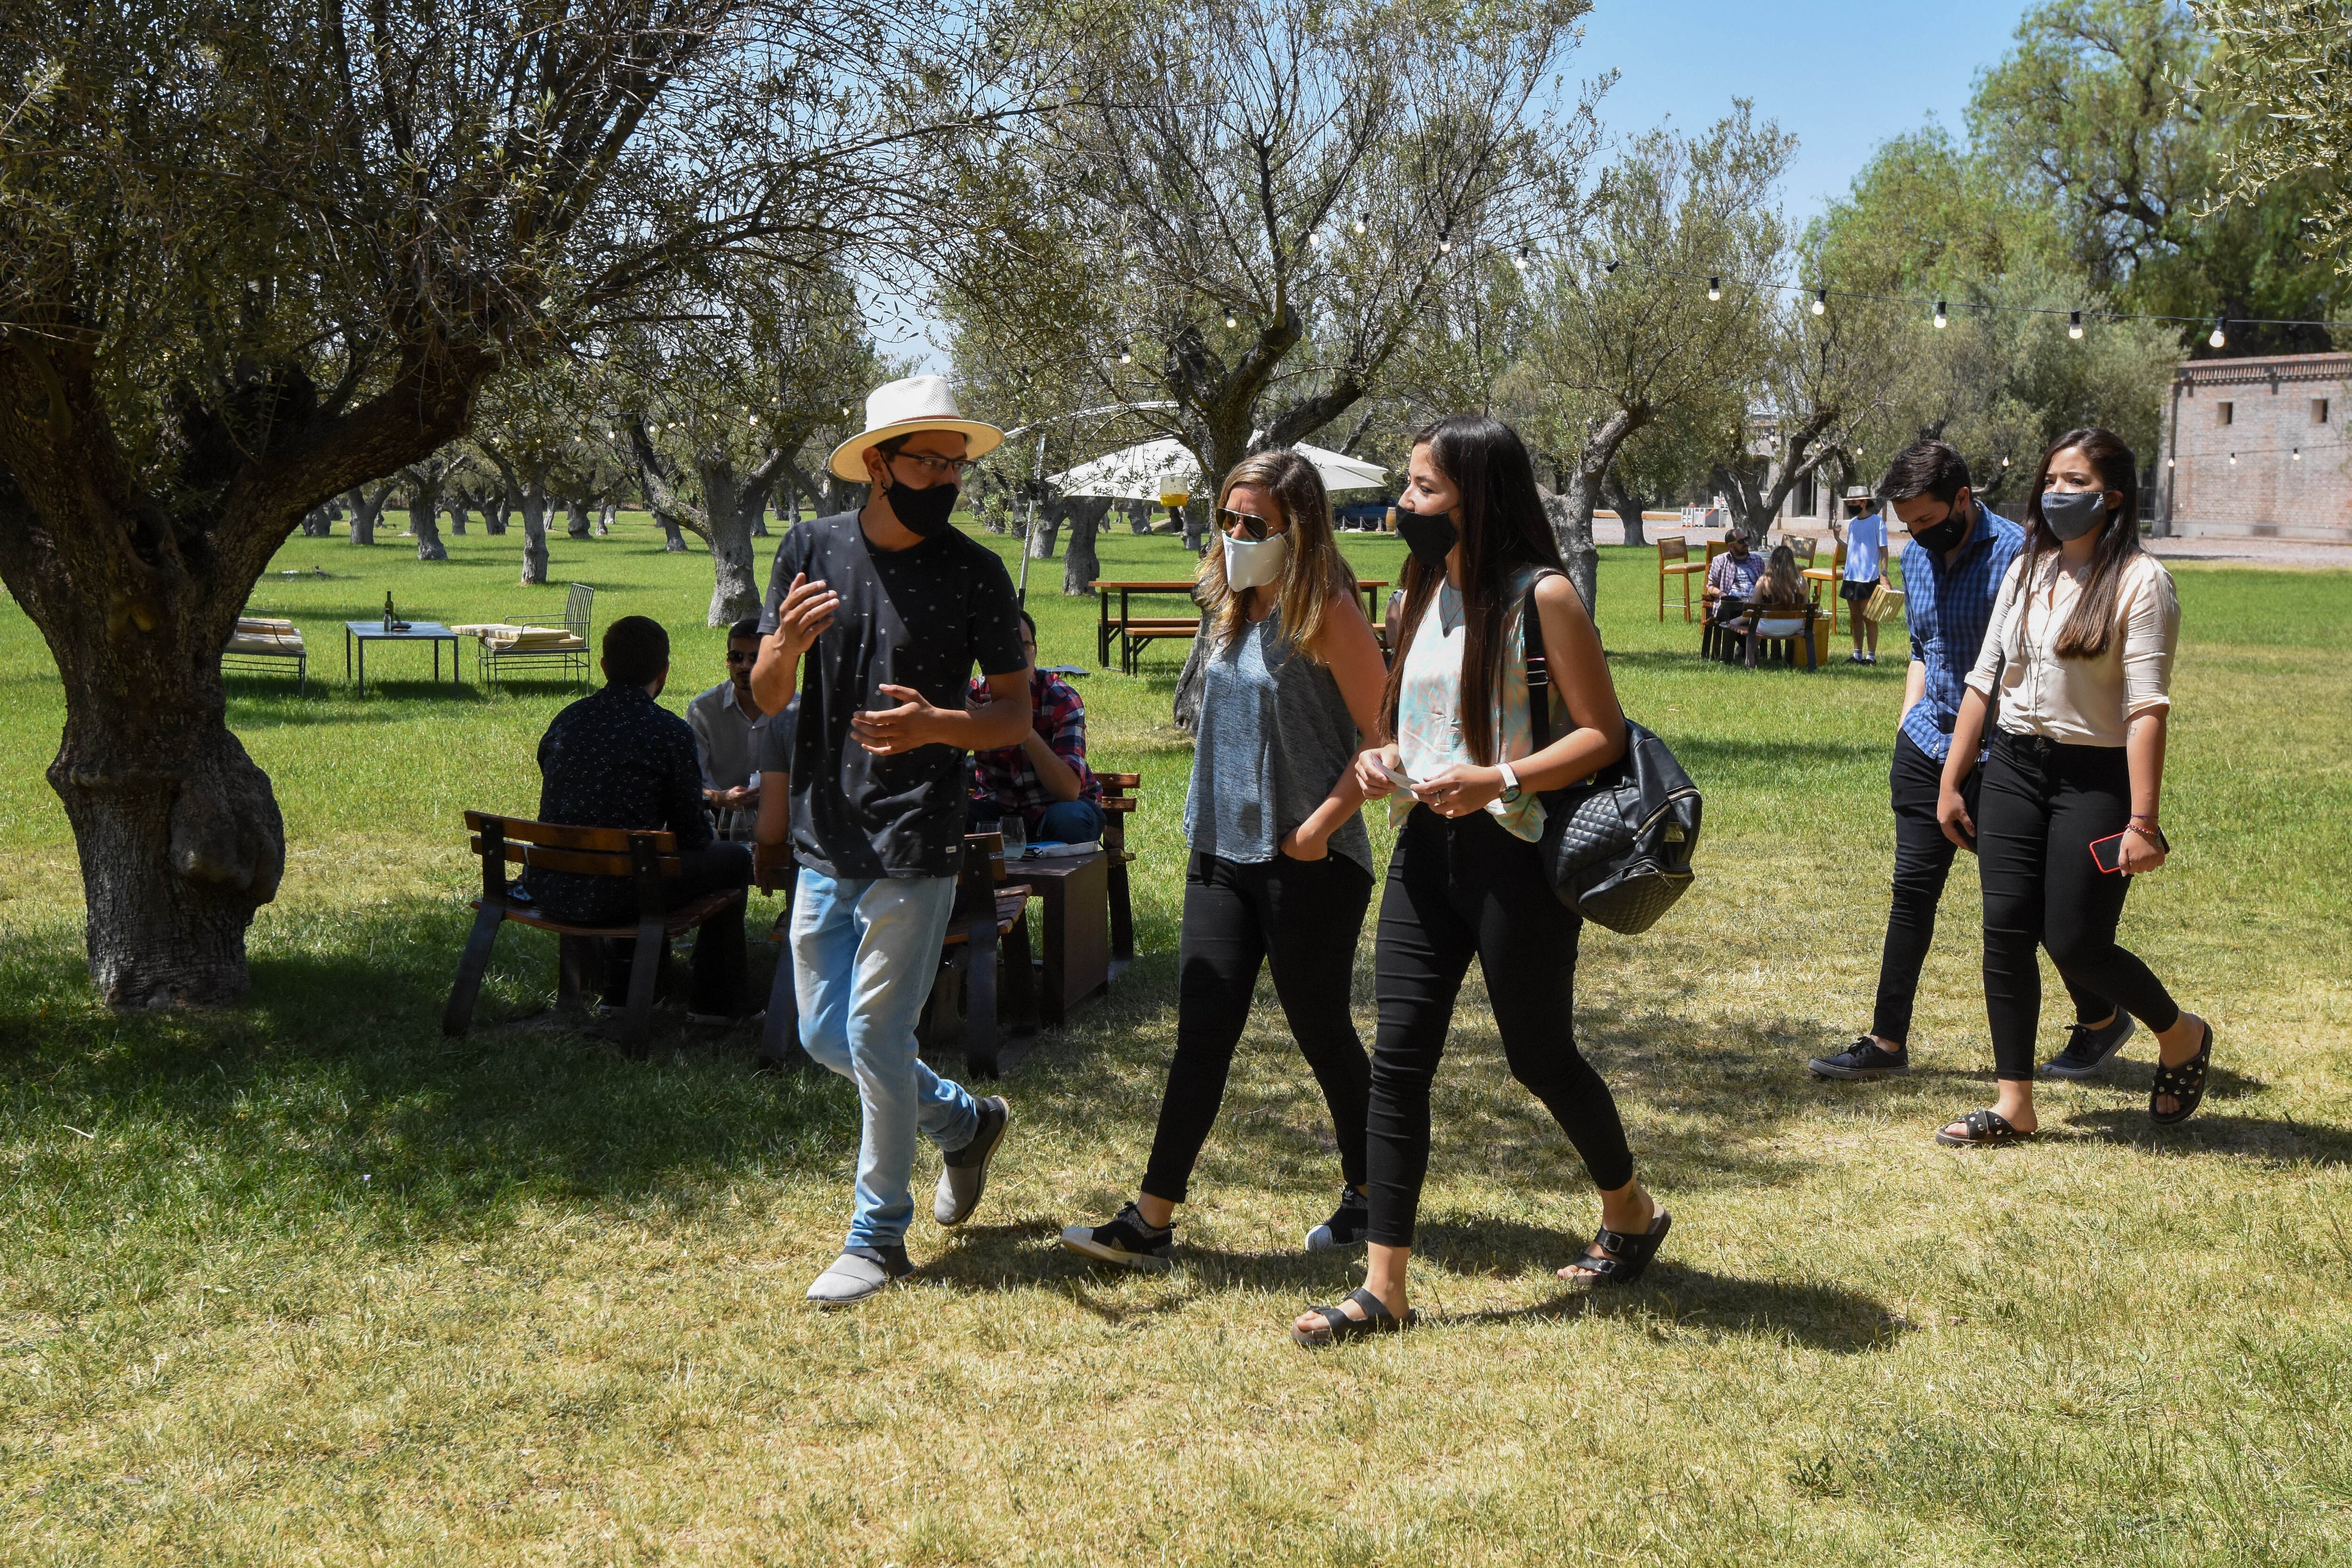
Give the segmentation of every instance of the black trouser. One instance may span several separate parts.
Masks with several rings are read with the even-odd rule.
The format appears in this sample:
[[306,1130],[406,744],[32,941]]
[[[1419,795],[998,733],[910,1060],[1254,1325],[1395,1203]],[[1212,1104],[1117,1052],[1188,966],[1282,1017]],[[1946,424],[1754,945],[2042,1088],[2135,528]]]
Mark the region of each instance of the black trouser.
[[[745,925],[746,900],[739,898],[721,908],[698,931],[692,952],[690,1011],[734,1017],[744,1010],[744,987],[748,966]],[[663,880],[667,908],[672,908],[716,890],[748,889],[754,872],[751,846],[719,840],[697,850],[679,850],[680,875]],[[635,940],[617,940],[607,942],[605,998],[617,1006],[623,1001],[635,949]],[[610,924],[629,924],[637,917],[635,903],[615,910]]]
[[1239,863],[1195,853],[1188,868],[1181,940],[1178,1039],[1142,1192],[1172,1202],[1185,1202],[1190,1174],[1217,1116],[1262,964],[1267,963],[1290,1030],[1321,1089],[1332,1117],[1344,1181],[1354,1186],[1365,1181],[1365,1123],[1369,1068],[1349,1009],[1353,963],[1372,885],[1369,871],[1337,853],[1307,862],[1280,856],[1265,863]]
[[[1942,830],[1937,816],[1943,767],[1906,735],[1898,732],[1890,773],[1890,795],[1895,827],[1895,853],[1891,902],[1871,1033],[1884,1040],[1907,1046],[1920,971],[1934,937],[1938,906],[1957,847]],[[2068,984],[2080,1023],[2095,1024],[2105,1020],[2114,1009],[2108,1001],[2070,979]],[[1977,816],[1983,769],[1971,770],[1961,789],[1972,820]]]
[[2129,763],[2122,748],[2074,745],[2000,731],[1993,738],[1976,822],[1984,906],[1984,981],[1997,1076],[2004,1080],[2032,1078],[2040,1011],[2041,976],[2036,947],[2043,948],[2072,989],[2095,989],[2159,1034],[2178,1022],[2179,1009],[2147,964],[2114,941],[2131,879],[2098,870],[2088,846],[2123,831],[2130,817]]
[[1633,1179],[1633,1163],[1611,1091],[1573,1042],[1573,980],[1581,919],[1558,900],[1542,874],[1535,845],[1513,837],[1483,809],[1452,820],[1416,805],[1400,833],[1386,882],[1377,936],[1378,1029],[1373,1055],[1369,1131],[1370,1241],[1388,1246],[1411,1246],[1430,1152],[1430,1092],[1462,981],[1474,956],[1480,964],[1509,1069],[1548,1109],[1573,1143],[1595,1184],[1604,1192],[1622,1187]]

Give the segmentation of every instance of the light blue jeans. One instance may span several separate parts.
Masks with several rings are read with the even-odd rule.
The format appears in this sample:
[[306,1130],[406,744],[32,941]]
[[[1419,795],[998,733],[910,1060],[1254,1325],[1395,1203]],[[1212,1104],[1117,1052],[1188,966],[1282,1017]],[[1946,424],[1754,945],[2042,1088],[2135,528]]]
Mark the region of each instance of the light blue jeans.
[[946,1152],[961,1149],[979,1131],[977,1101],[963,1088],[933,1073],[919,1058],[914,1028],[939,967],[955,892],[954,878],[835,879],[803,867],[798,874],[790,934],[802,1045],[815,1062],[857,1083],[864,1124],[856,1179],[855,1213],[846,1247],[901,1247],[913,1213],[911,1177],[918,1128]]

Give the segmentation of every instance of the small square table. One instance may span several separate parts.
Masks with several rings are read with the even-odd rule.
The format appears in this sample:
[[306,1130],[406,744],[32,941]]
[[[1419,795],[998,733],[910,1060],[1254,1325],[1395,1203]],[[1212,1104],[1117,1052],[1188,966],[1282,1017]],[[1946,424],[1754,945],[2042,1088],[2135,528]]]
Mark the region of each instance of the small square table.
[[346,677],[352,673],[352,645],[357,644],[357,695],[365,696],[365,648],[371,641],[403,642],[427,641],[434,647],[434,679],[439,679],[439,645],[446,640],[451,647],[451,677],[453,687],[461,681],[457,635],[443,624],[423,621],[410,622],[396,630],[386,630],[381,619],[371,621],[346,621]]
[[1040,1023],[1048,1027],[1062,1027],[1079,1005],[1107,992],[1109,981],[1108,852],[1097,850],[1088,854],[1007,860],[1007,879],[1028,884],[1038,896],[1043,912],[1042,973],[1037,1000]]

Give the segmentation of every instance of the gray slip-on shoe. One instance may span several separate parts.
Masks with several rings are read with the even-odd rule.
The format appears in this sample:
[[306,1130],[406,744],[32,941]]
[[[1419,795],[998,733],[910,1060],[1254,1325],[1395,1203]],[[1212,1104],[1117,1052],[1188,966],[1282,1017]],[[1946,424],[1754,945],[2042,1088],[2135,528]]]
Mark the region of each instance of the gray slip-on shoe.
[[1011,1121],[1009,1108],[1002,1097],[987,1097],[977,1101],[981,1123],[972,1140],[962,1148],[943,1155],[944,1166],[935,1194],[934,1217],[939,1225],[950,1227],[962,1224],[978,1206],[985,1188],[989,1164],[1003,1142]]
[[902,1248],[887,1249],[863,1247],[845,1250],[810,1286],[806,1298],[820,1309],[855,1305],[882,1292],[891,1282],[914,1271]]

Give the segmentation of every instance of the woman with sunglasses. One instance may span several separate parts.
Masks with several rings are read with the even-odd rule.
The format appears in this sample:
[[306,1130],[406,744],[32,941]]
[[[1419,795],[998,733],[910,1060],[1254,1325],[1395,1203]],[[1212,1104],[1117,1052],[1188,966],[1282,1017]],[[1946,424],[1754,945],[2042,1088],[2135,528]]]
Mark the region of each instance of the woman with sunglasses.
[[[1431,1147],[1430,1090],[1467,968],[1478,960],[1510,1072],[1543,1103],[1574,1145],[1601,1194],[1601,1227],[1591,1247],[1559,1273],[1577,1285],[1632,1283],[1657,1252],[1670,1220],[1639,1182],[1613,1097],[1574,1044],[1572,984],[1581,919],[1556,898],[1538,855],[1546,792],[1572,784],[1624,753],[1626,731],[1595,627],[1564,570],[1525,447],[1510,426],[1485,416],[1441,419],[1415,437],[1397,526],[1411,552],[1382,712],[1397,741],[1362,753],[1356,773],[1367,796],[1390,796],[1400,778],[1411,791],[1386,879],[1377,938],[1379,1016],[1368,1118],[1370,1217],[1366,1285],[1335,1306],[1311,1308],[1293,1322],[1293,1338],[1311,1347],[1408,1326],[1407,1268]],[[1533,744],[1523,611],[1532,589],[1547,664],[1553,742],[1538,752]]]
[[1225,479],[1216,513],[1223,545],[1205,555],[1198,585],[1205,669],[1184,825],[1191,847],[1181,937],[1178,1038],[1140,1194],[1105,1225],[1067,1226],[1062,1244],[1090,1257],[1139,1269],[1169,1267],[1173,1216],[1218,1112],[1261,967],[1270,965],[1277,998],[1332,1115],[1344,1185],[1338,1209],[1305,1237],[1309,1251],[1360,1246],[1365,1224],[1365,1111],[1370,1068],[1351,1018],[1349,982],[1374,874],[1353,763],[1360,743],[1379,742],[1383,659],[1334,538],[1328,496],[1312,463],[1286,449],[1245,458]]
[[2131,878],[2160,869],[2169,851],[2158,817],[2179,609],[2169,573],[2140,546],[2135,454],[2109,430],[2082,427],[2062,436],[2045,456],[2028,492],[2026,548],[2010,565],[1953,727],[1952,758],[1974,757],[1995,703],[1999,711],[1973,819],[1961,792],[1966,765],[1947,762],[1937,816],[1952,842],[1978,851],[1984,910],[1984,981],[1998,1083],[1997,1103],[1943,1126],[1937,1141],[1956,1147],[2014,1143],[2036,1134],[2032,1084],[2041,1000],[2040,948],[2070,984],[2110,1000],[2156,1034],[2160,1056],[2148,1110],[2158,1124],[2186,1121],[2202,1100],[2213,1040],[2209,1024],[2179,1007],[2147,964],[2115,941]]

